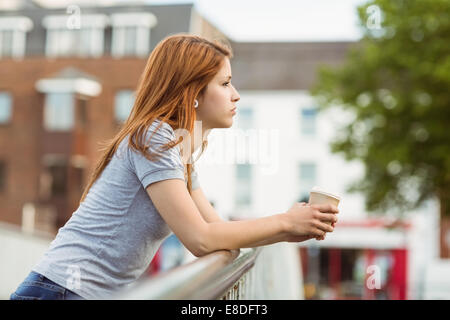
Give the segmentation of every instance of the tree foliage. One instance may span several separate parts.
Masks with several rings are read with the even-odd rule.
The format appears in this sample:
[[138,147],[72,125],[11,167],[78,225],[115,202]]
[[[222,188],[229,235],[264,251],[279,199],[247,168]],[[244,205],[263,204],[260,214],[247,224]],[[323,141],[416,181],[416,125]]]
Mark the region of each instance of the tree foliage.
[[331,142],[331,152],[344,154],[347,160],[361,160],[365,167],[365,177],[349,186],[347,192],[362,192],[366,198],[366,207],[368,211],[405,213],[420,206],[427,199],[436,196],[441,200],[441,213],[450,215],[450,24],[450,0],[373,0],[358,8],[360,25],[364,36],[349,52],[346,61],[338,68],[322,67],[319,71],[318,81],[311,91],[319,102],[319,111],[338,106],[354,115],[354,120],[341,128],[341,134]]

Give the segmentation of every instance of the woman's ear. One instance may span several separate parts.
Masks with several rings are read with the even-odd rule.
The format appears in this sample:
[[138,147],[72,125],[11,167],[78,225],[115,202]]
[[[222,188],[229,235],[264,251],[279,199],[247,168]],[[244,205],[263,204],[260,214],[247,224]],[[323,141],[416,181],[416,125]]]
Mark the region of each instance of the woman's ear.
[[207,89],[208,85],[202,89],[198,94],[196,98],[198,100],[199,104],[202,104],[203,102],[205,93]]
[[196,100],[197,100],[199,105],[203,104],[203,95],[199,94],[196,98]]

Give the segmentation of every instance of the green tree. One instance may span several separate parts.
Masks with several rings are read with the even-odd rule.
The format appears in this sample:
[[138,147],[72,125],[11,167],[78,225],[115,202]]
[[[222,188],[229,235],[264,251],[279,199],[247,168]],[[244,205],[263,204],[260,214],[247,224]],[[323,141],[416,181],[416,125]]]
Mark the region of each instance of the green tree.
[[359,7],[358,11],[363,37],[351,49],[345,62],[337,68],[320,67],[317,83],[310,92],[317,98],[319,111],[331,108],[338,108],[353,115],[354,119],[342,127],[339,135],[331,142],[331,152],[344,154],[346,160],[361,160],[365,168],[365,176],[348,187],[347,192],[362,192],[366,198],[366,210],[373,212],[385,212],[389,210],[400,215],[418,207],[430,197],[438,197],[441,205],[441,215],[450,216],[450,28],[450,0],[373,0]]

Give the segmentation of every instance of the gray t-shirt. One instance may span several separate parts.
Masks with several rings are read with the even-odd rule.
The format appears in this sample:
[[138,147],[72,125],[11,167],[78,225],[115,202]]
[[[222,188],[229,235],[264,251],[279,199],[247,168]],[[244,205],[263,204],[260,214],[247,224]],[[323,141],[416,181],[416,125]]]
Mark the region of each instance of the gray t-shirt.
[[[127,136],[121,143],[117,151],[100,176],[92,186],[84,200],[69,220],[58,232],[46,253],[32,270],[41,274],[60,285],[87,299],[103,299],[132,283],[143,274],[161,244],[172,232],[154,206],[145,189],[150,184],[158,181],[176,178],[187,182],[179,148],[180,144],[166,151],[160,151],[160,147],[176,138],[172,127],[163,121],[161,128],[149,139],[160,120],[155,120],[146,133],[146,142],[150,142],[150,151],[157,151],[163,155],[155,161],[151,161],[129,147]],[[193,190],[199,187],[197,175],[194,170],[191,175]]]

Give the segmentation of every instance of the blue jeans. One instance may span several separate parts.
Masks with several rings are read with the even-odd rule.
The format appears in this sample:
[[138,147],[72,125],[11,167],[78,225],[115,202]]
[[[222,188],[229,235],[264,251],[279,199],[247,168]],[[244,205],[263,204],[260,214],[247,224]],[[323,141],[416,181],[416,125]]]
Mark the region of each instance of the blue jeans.
[[44,276],[38,273],[31,271],[27,277],[19,286],[15,292],[10,295],[10,300],[83,300],[82,297],[50,280]]

